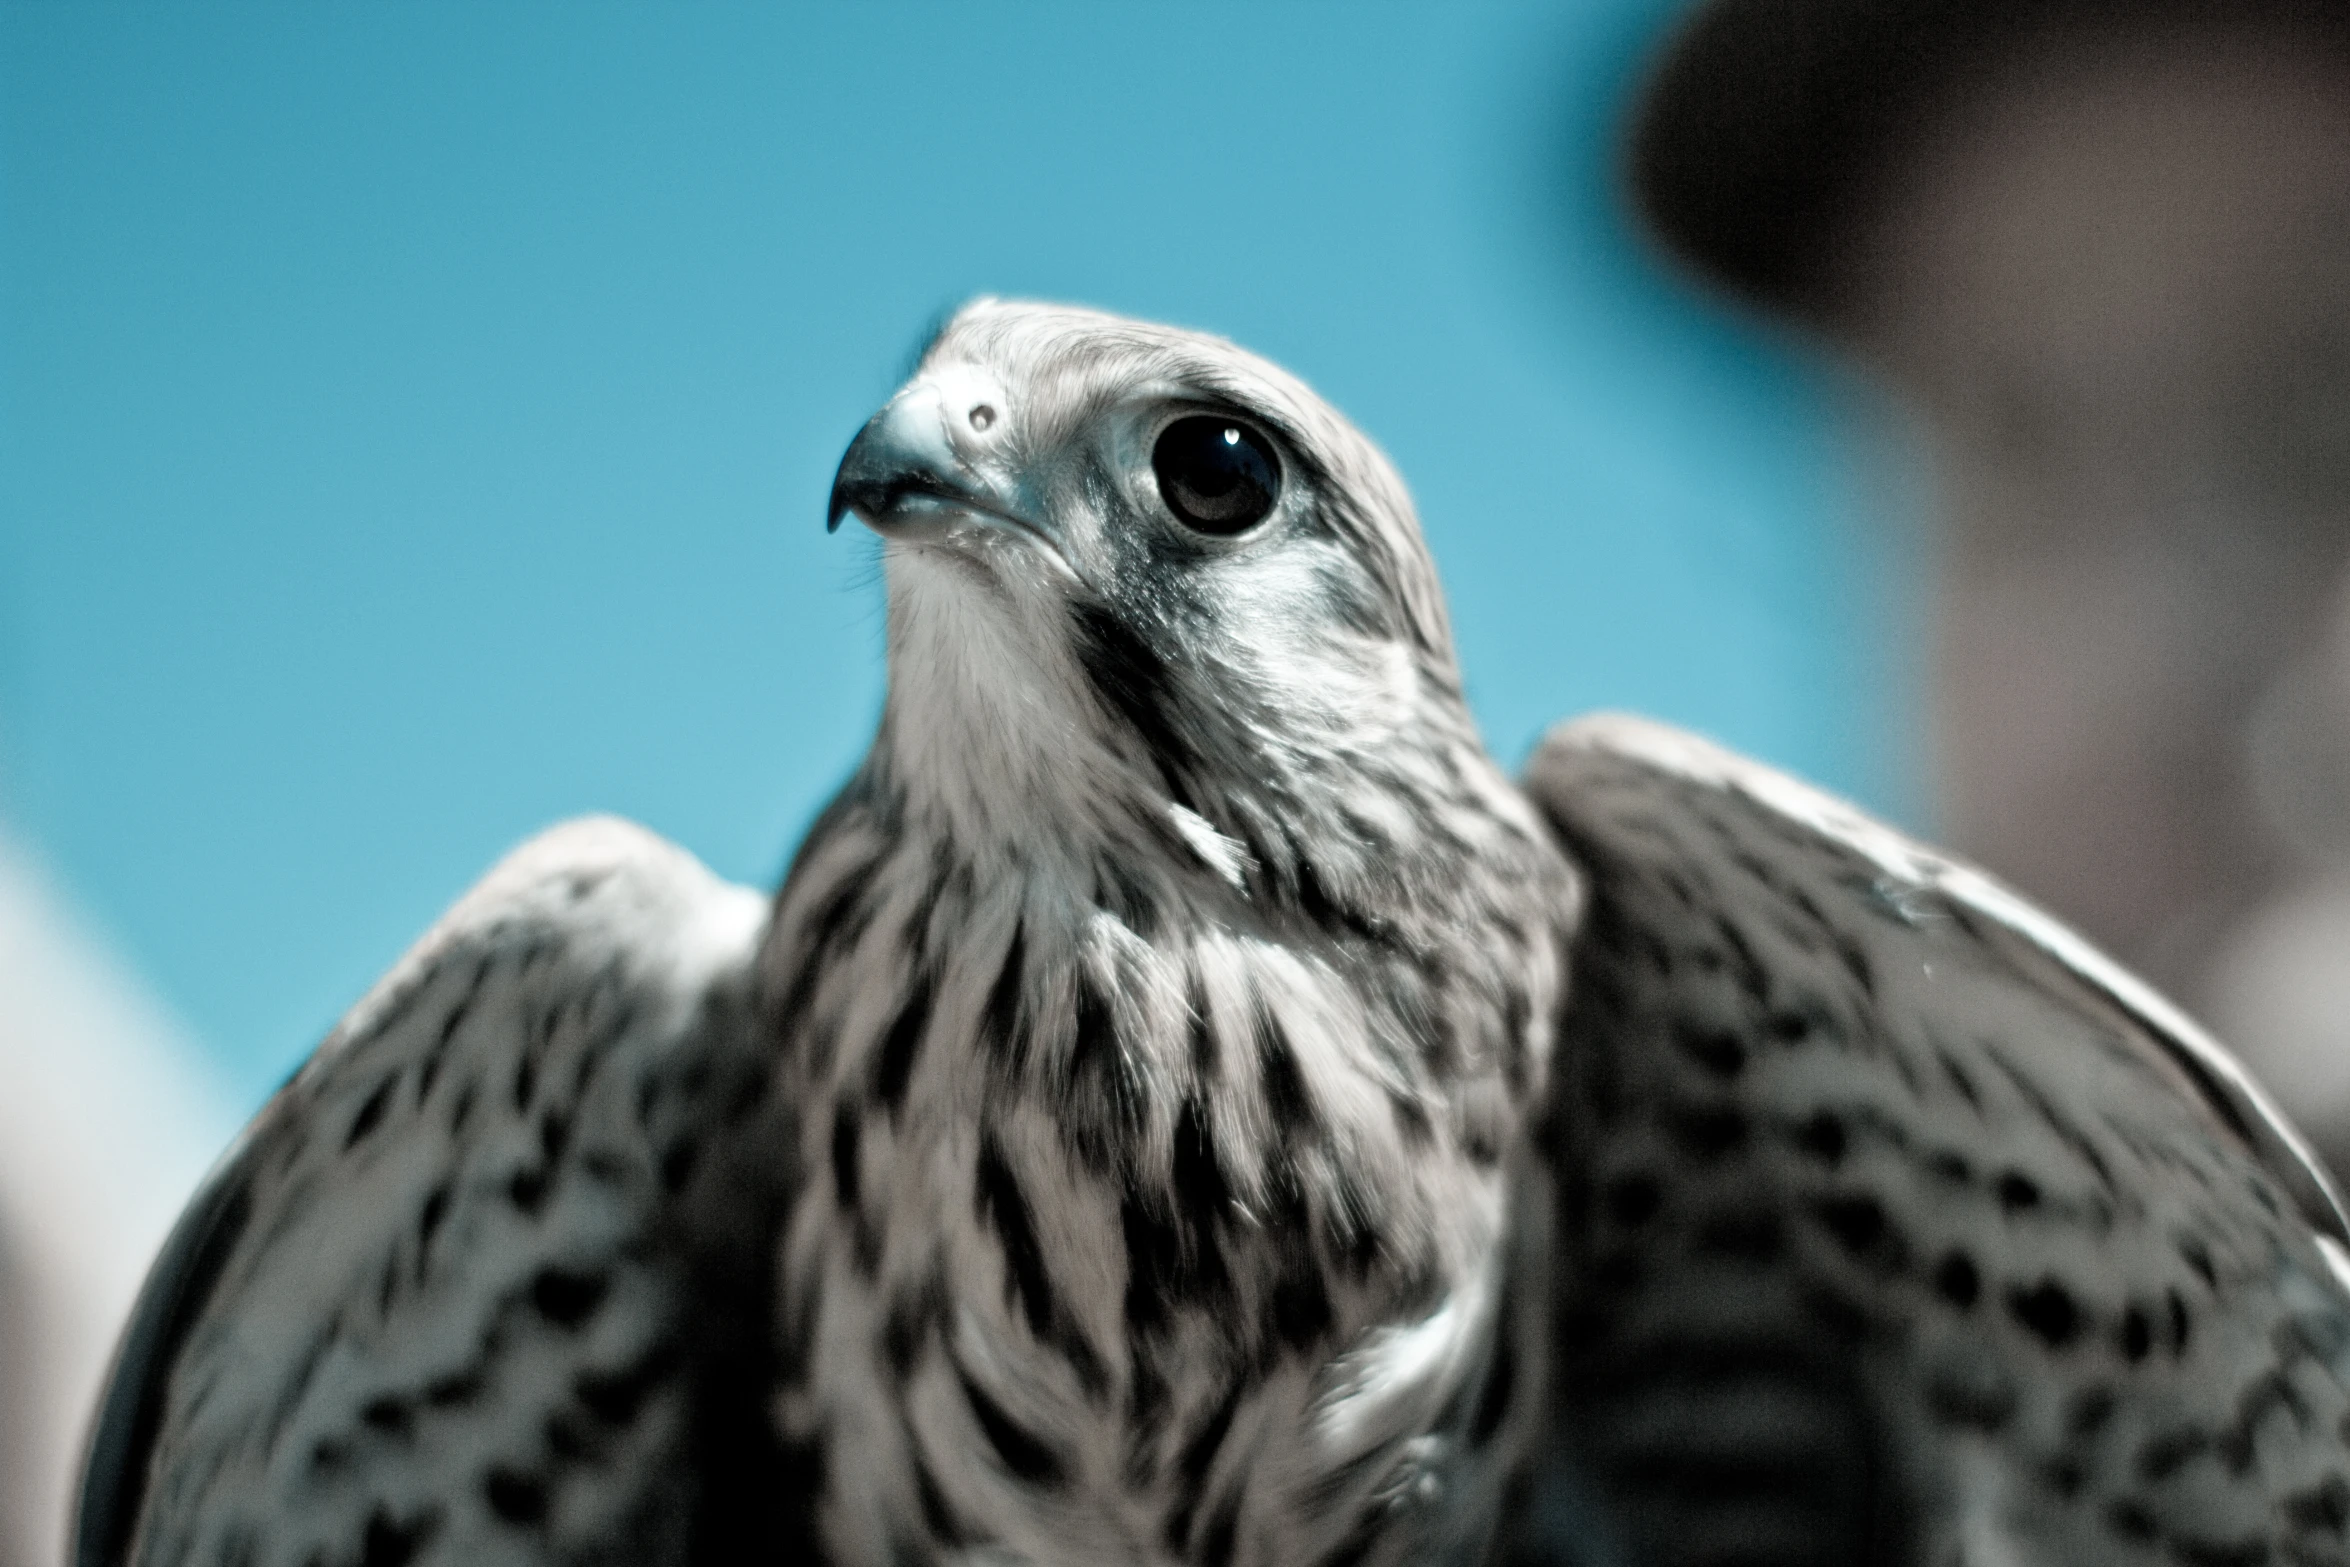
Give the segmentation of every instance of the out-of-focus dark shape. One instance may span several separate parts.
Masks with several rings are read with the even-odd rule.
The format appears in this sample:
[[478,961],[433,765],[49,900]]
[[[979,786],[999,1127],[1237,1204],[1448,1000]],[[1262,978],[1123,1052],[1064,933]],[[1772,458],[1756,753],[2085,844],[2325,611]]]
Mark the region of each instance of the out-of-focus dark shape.
[[1882,373],[1922,420],[1939,484],[1931,748],[1944,835],[2206,1014],[2272,1084],[2341,1168],[2350,1169],[2350,8],[2258,0],[2228,5],[1724,0],[1694,16],[1654,77],[1632,144],[1636,199],[1667,247],[1740,295],[1816,329]]
[[2319,0],[1891,0],[1720,0],[1696,9],[1655,70],[1632,130],[1631,172],[1642,213],[1670,248],[1734,290],[1769,307],[1835,326],[1852,287],[1869,287],[1877,270],[1864,236],[1885,208],[1919,193],[1923,150],[2037,75],[2053,86],[2105,72],[2131,60],[2167,60],[2183,74],[2221,76],[2224,57],[2264,51],[2338,73],[2350,50],[2350,10]]

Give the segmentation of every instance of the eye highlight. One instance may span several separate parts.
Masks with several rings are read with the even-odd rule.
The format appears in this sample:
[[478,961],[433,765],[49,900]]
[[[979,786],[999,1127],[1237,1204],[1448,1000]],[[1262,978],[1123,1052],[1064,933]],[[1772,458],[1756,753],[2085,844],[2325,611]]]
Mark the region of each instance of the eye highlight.
[[1158,436],[1151,463],[1163,500],[1178,519],[1198,532],[1219,536],[1234,536],[1252,527],[1272,511],[1280,489],[1280,464],[1269,442],[1239,421],[1218,415],[1196,415],[1175,420]]

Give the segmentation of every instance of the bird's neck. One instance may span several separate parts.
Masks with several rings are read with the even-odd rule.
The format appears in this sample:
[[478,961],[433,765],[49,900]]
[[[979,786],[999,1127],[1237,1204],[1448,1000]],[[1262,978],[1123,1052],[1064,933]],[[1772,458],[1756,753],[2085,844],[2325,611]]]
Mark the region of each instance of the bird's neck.
[[[898,1402],[904,1424],[943,1420],[939,1451],[972,1450],[960,1404],[1022,1411],[1015,1449],[1072,1477],[1062,1510],[1131,1490],[1163,1500],[1185,1482],[1180,1433],[1231,1420],[1327,1467],[1265,1482],[1272,1516],[1287,1517],[1284,1484],[1358,1504],[1355,1460],[1392,1450],[1459,1407],[1484,1358],[1508,1209],[1507,1160],[1542,1075],[1564,975],[1554,918],[1573,901],[1564,861],[1462,788],[1439,835],[1405,853],[1279,848],[1286,884],[1260,864],[1227,878],[1188,846],[1064,832],[1048,851],[972,850],[896,787],[877,757],[809,835],[771,924],[761,979],[809,1178],[783,1248],[787,1430],[867,1429],[866,1412]],[[877,1441],[846,1458],[871,1495],[912,1497],[920,1478],[890,1477],[902,1450]],[[972,1503],[979,1532],[1020,1539],[1030,1504],[989,1491]],[[874,1343],[890,1345],[887,1379],[876,1381]]]
[[1375,1107],[1376,1136],[1355,1127],[1333,1142],[1355,1160],[1374,1144],[1436,1132],[1460,1157],[1497,1159],[1546,1063],[1550,1021],[1562,984],[1562,922],[1575,905],[1572,873],[1518,794],[1480,753],[1426,755],[1341,791],[1301,772],[1260,778],[1192,804],[1168,798],[1113,757],[1061,757],[1076,778],[1042,766],[1015,797],[982,805],[976,783],[913,783],[887,724],[869,762],[810,835],[781,895],[771,938],[770,998],[785,1026],[821,1041],[829,1092],[897,1101],[932,1079],[942,1101],[1004,1103],[1006,1094],[1047,1106],[1069,1145],[1117,1166],[1167,1157],[1183,1115],[1211,1112],[1225,1125],[1275,1129],[1303,1101]]

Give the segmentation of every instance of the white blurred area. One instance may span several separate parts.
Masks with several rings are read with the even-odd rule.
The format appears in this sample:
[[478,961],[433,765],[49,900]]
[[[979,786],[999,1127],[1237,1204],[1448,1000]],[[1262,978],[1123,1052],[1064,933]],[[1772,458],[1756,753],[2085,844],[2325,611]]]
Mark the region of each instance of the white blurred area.
[[237,1119],[184,1035],[81,919],[29,849],[0,826],[0,1567],[55,1567],[64,1560],[71,1491],[92,1407],[118,1331],[151,1259],[184,1202],[236,1129]]

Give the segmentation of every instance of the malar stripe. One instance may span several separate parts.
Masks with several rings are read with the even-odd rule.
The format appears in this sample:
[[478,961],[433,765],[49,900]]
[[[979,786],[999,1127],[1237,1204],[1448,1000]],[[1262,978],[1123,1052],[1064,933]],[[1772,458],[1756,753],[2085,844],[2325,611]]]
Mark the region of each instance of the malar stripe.
[[1070,606],[1074,649],[1080,668],[1101,699],[1134,729],[1160,767],[1174,803],[1195,808],[1178,779],[1196,769],[1193,749],[1183,736],[1178,704],[1169,668],[1155,650],[1108,605],[1080,601]]

